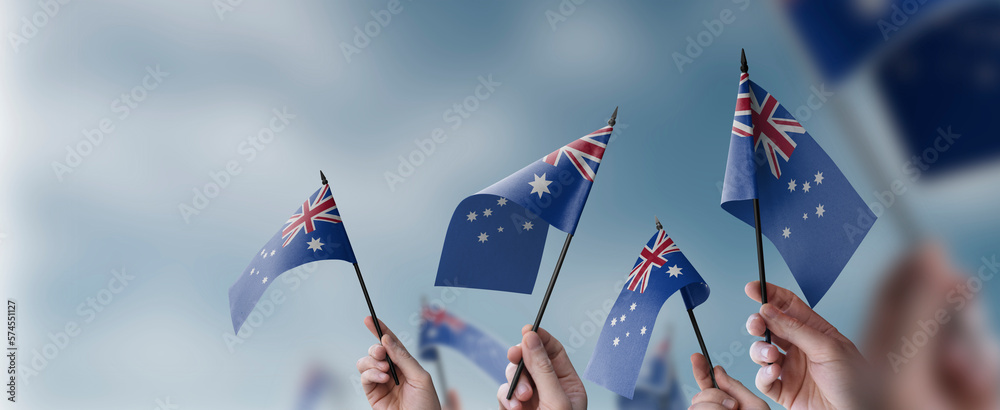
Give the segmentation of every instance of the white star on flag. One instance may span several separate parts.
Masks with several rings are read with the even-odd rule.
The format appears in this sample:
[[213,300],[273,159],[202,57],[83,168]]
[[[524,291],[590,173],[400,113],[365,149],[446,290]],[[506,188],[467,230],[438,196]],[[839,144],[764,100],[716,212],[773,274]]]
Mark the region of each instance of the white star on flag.
[[492,212],[492,210],[488,208],[484,210],[483,214],[486,218],[487,217],[491,216]]
[[262,281],[263,284],[267,284],[266,283],[268,279],[268,277],[264,277]]
[[630,336],[630,332],[626,332],[626,337],[629,337]]
[[477,216],[477,215],[475,212],[471,211],[470,212],[467,216],[467,220],[471,222],[472,221],[476,220]]
[[620,339],[617,336],[613,341],[613,345],[616,346],[620,345],[619,344]]
[[502,233],[504,229],[502,226],[497,228],[498,232]]
[[785,227],[782,232],[782,236],[785,238],[789,238],[790,236],[790,229],[787,227]]
[[809,192],[809,191],[811,187],[808,181],[804,182],[802,187],[804,192]]
[[482,243],[485,243],[488,239],[488,235],[484,232],[479,235],[478,236],[478,241]]
[[804,213],[803,215],[803,219],[806,220],[808,219],[808,213]]
[[529,221],[526,221],[522,226],[523,229],[526,230],[530,230],[533,228],[533,224]]
[[626,318],[626,316],[624,313],[620,318],[620,322],[624,322]]
[[824,179],[823,173],[818,171],[814,176],[815,179],[814,180],[817,185],[822,183],[822,182],[825,178]]
[[678,265],[674,265],[668,269],[669,276],[672,277],[676,277],[682,274],[682,268],[679,268]]
[[309,250],[313,250],[314,252],[318,250],[322,250],[322,246],[325,245],[317,238],[312,238],[312,240],[311,241],[307,243],[308,247]]
[[505,198],[500,198],[497,202],[498,205],[501,206],[501,207],[506,205],[507,201],[507,199]]
[[647,334],[646,333],[647,328],[644,325],[640,330],[640,334],[643,335]]
[[545,173],[540,177],[536,174],[534,174],[534,181],[527,183],[533,187],[529,195],[532,194],[537,193],[540,199],[544,193],[551,193],[548,188],[552,181],[546,180],[546,175]]
[[824,206],[821,204],[819,204],[816,208],[816,212],[817,216],[821,217],[824,215],[825,211]]
[[272,250],[270,253],[271,256],[275,256],[274,255],[276,251],[277,250]]
[[795,191],[797,185],[795,180],[793,178],[788,184],[788,189],[790,192]]
[[615,326],[617,322],[617,318],[612,318],[611,325],[611,326]]
[[630,307],[630,311],[634,311],[637,305],[636,303],[632,303]]

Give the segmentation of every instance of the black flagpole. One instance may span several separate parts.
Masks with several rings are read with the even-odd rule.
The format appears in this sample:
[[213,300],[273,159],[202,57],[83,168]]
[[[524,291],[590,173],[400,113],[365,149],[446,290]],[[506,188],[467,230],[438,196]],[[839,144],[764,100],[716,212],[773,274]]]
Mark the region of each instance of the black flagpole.
[[[714,367],[711,360],[699,326],[692,308],[687,310],[692,326],[701,349],[704,356],[708,362],[709,366],[709,372],[714,388],[719,388],[715,378]],[[663,230],[662,225],[656,216],[654,217],[656,228],[659,232]]]
[[[565,241],[559,256],[553,273],[532,327],[532,331],[537,332],[543,315],[553,290],[573,235],[574,234],[567,234]],[[516,387],[519,377],[523,371],[524,367],[524,361],[522,356],[511,381],[509,389],[506,398],[510,400]],[[611,117],[608,121],[608,125],[613,127],[616,122],[618,107],[616,107]]]
[[[383,335],[381,328],[363,278],[361,271],[357,262],[356,261],[353,265],[366,301],[380,342]],[[399,385],[398,377],[393,363],[387,353],[386,361],[387,360],[389,367],[389,371],[396,385]],[[322,171],[320,171],[322,185],[327,185],[328,181]]]
[[[762,239],[761,225],[759,201],[756,197],[752,199],[754,214],[756,241],[757,257],[758,261],[759,277],[761,296],[761,301],[762,305],[768,303],[767,294],[767,284],[766,280]],[[741,49],[741,73],[748,73],[748,67],[745,52],[745,50]],[[771,335],[769,330],[765,329],[764,339],[766,343],[771,343]]]

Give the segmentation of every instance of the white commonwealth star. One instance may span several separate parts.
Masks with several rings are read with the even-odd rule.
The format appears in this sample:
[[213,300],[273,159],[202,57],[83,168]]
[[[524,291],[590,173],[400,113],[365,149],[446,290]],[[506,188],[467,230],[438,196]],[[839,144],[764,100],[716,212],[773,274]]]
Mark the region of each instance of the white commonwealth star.
[[803,215],[803,219],[806,220],[808,219],[808,213],[804,213]]
[[262,249],[260,254],[263,255],[267,252],[266,251],[265,249]]
[[809,192],[809,191],[811,187],[808,181],[804,182],[802,187],[804,192]]
[[267,277],[264,277],[262,281],[263,284],[266,284],[268,279]]
[[502,226],[497,228],[498,232],[502,233],[504,229]]
[[491,216],[492,212],[492,210],[488,208],[484,210],[483,215],[487,217]]
[[481,243],[485,243],[488,239],[488,235],[484,232],[479,235],[478,236],[478,241]]
[[647,329],[644,325],[640,330],[640,334],[643,335],[645,335]]
[[474,211],[470,211],[470,213],[466,216],[468,221],[471,221],[469,222],[476,220],[477,216],[477,215]]
[[634,311],[637,305],[636,303],[632,303],[630,307],[630,311]]
[[523,229],[526,230],[530,230],[533,228],[533,224],[529,221],[526,221],[522,226]]
[[793,178],[788,184],[788,189],[790,192],[795,190],[795,189],[797,185],[795,180]]
[[277,250],[273,250],[270,252],[270,256],[274,256],[276,251]]
[[620,341],[620,340],[617,336],[613,341],[613,346],[618,346]]
[[818,171],[814,176],[814,180],[817,185],[822,183],[822,182],[825,178],[824,179],[823,173]]
[[682,274],[682,268],[679,268],[678,265],[673,265],[675,266],[669,267],[668,272],[670,277],[676,277]]
[[624,313],[619,319],[620,322],[624,322],[626,318],[626,316]]
[[318,250],[322,250],[322,246],[325,245],[317,238],[312,238],[312,240],[307,243],[308,247],[309,250],[313,250],[314,252]]
[[789,238],[790,236],[790,229],[787,227],[785,227],[782,232],[782,236],[785,238]]
[[540,199],[544,193],[550,193],[548,186],[552,181],[546,180],[546,175],[545,173],[540,177],[536,174],[534,174],[534,181],[527,183],[533,187],[529,195],[532,194],[537,193]]
[[611,326],[615,326],[617,323],[617,318],[612,318],[611,325]]
[[250,272],[250,275],[253,275],[254,274],[255,268],[252,268]]
[[501,206],[501,207],[506,205],[507,201],[507,199],[505,198],[500,198],[497,202],[498,205]]
[[816,208],[816,212],[817,216],[821,217],[824,215],[825,211],[824,207],[822,204],[818,204],[818,205]]

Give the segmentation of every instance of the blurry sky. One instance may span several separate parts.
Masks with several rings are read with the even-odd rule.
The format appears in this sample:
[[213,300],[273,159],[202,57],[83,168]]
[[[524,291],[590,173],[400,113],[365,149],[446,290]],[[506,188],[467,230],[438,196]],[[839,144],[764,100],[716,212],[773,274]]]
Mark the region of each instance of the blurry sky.
[[[571,348],[572,363],[583,372],[598,336],[588,315],[613,297],[658,218],[712,287],[712,297],[696,310],[713,359],[750,386],[757,369],[746,353],[752,340],[743,323],[759,307],[743,295],[744,283],[757,278],[753,230],[718,207],[738,78],[740,48],[747,48],[752,76],[794,113],[821,84],[775,3],[759,1],[658,2],[404,2],[384,27],[375,20],[389,3],[381,0],[345,2],[254,0],[233,1],[189,0],[146,2],[94,0],[68,3],[5,2],[0,13],[0,30],[5,36],[0,66],[0,288],[17,302],[21,367],[43,363],[36,375],[21,375],[18,399],[27,408],[154,408],[166,399],[184,409],[292,407],[310,368],[329,368],[342,409],[367,406],[352,384],[356,361],[375,340],[361,323],[368,311],[349,263],[321,261],[299,282],[277,281],[284,298],[241,344],[232,345],[227,291],[255,252],[318,185],[320,168],[329,178],[378,314],[397,334],[414,336],[421,295],[436,301],[509,344],[518,342],[521,325],[532,322],[564,235],[552,229],[533,295],[432,287],[447,223],[459,201],[570,141],[601,127],[619,105],[618,124],[542,325]],[[995,179],[980,174],[906,194],[923,232],[932,232],[952,249],[960,266],[974,271],[998,244]],[[863,331],[871,288],[909,242],[892,218],[882,217],[817,310],[855,341]],[[864,83],[860,79],[800,120],[870,203],[878,200],[871,192],[885,190],[846,135],[835,103],[865,111]],[[470,408],[495,408],[497,385],[458,354],[442,350],[448,380]],[[699,350],[680,299],[665,304],[653,338],[673,337],[673,356],[683,385],[694,387],[687,356]],[[394,186],[386,181],[437,127],[449,136]],[[459,123],[449,110],[473,95],[482,78],[501,84]],[[777,252],[765,245],[769,282],[798,290]],[[212,180],[227,181],[197,214],[181,213]],[[679,70],[674,60],[704,31],[712,41]],[[615,395],[588,382],[592,408],[610,408]],[[274,124],[284,127],[250,156],[249,140]],[[83,131],[102,127],[113,130],[89,151]],[[118,293],[107,292],[114,271],[135,277]],[[734,19],[715,36],[708,27],[727,9]],[[367,25],[379,32],[361,49],[354,38]],[[24,26],[46,7],[51,14],[35,32]],[[99,313],[85,303],[98,296],[108,302]],[[62,338],[68,322],[79,327],[77,336]],[[143,96],[131,106],[120,100],[123,93]],[[989,281],[982,292],[988,298],[1000,285]],[[34,33],[15,45],[10,36]],[[361,51],[345,58],[344,44]],[[239,172],[221,178],[228,165]]]

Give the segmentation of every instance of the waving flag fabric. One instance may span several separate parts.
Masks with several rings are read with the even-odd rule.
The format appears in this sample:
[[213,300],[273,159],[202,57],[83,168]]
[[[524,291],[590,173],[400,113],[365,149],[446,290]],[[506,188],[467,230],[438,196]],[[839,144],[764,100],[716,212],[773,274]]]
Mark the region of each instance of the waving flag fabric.
[[709,295],[709,288],[670,237],[662,230],[658,230],[643,249],[607,318],[585,373],[585,377],[624,397],[632,399],[641,367],[658,313],[668,298],[678,290],[686,289],[685,301],[688,309],[692,309],[706,300]]
[[435,285],[497,290],[530,294],[534,286],[549,224],[570,234],[574,233],[611,135],[613,127],[607,126],[576,140],[461,202],[455,210],[447,232]]
[[618,397],[618,410],[684,410],[689,408],[690,402],[681,389],[675,369],[670,360],[670,344],[669,340],[663,340],[660,344],[654,357],[643,365],[643,374],[635,389],[632,399],[628,399],[624,397]]
[[473,362],[499,384],[505,382],[505,370],[509,361],[506,356],[507,346],[457,317],[442,309],[423,307],[419,344],[420,358],[428,360],[438,360],[438,353],[437,346],[446,346],[452,348],[461,353]]
[[774,96],[750,80],[747,73],[741,75],[722,196],[722,207],[728,212],[754,227],[753,198],[759,198],[762,233],[773,243],[782,256],[810,304],[814,307],[831,286],[872,226],[876,218],[834,162]]
[[311,196],[288,218],[283,226],[253,257],[250,263],[236,282],[229,290],[231,316],[235,333],[239,330],[269,285],[281,274],[291,269],[314,261],[333,259],[356,263],[356,259],[338,210],[328,184],[324,185]]

